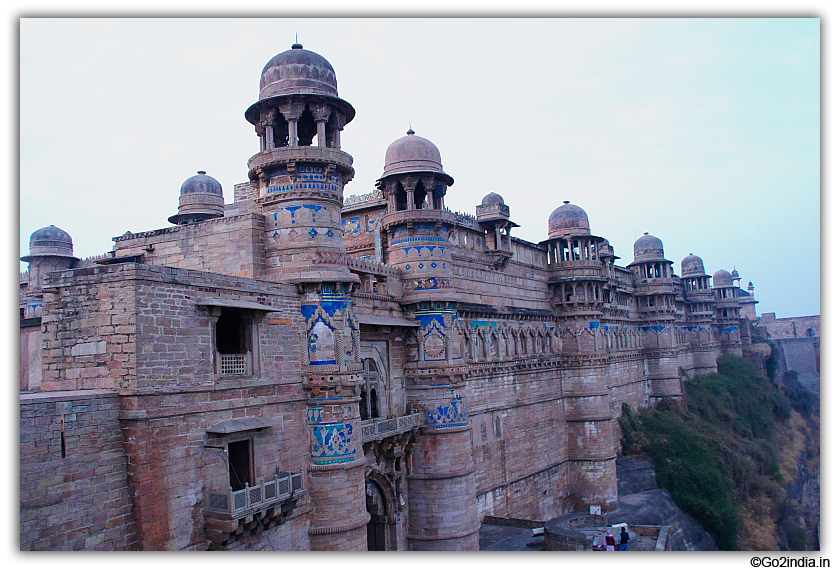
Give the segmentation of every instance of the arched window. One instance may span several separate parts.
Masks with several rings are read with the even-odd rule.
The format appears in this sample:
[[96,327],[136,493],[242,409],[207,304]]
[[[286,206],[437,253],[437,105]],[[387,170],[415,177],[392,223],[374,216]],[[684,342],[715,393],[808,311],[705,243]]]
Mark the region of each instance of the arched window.
[[363,421],[380,417],[381,414],[380,409],[379,395],[382,391],[381,386],[381,376],[377,366],[373,359],[368,358],[363,360],[363,374],[364,382],[361,393],[360,410],[360,414]]
[[396,184],[395,192],[396,206],[397,211],[402,211],[407,209],[407,194],[402,184],[398,181]]

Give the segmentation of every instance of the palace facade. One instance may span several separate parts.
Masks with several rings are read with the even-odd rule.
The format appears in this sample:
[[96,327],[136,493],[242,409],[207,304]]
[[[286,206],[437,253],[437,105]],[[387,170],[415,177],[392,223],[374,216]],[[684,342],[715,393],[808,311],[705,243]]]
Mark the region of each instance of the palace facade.
[[85,261],[74,256],[71,236],[53,225],[31,235],[28,273],[21,275],[20,477],[21,549],[272,550],[478,550],[478,530],[485,515],[544,520],[594,505],[610,511],[617,503],[615,459],[620,451],[619,417],[624,403],[636,408],[681,395],[683,378],[716,370],[716,358],[750,343],[749,316],[755,317],[754,296],[741,290],[737,273],[707,273],[701,258],[691,253],[682,260],[678,276],[659,239],[646,233],[635,242],[633,262],[621,267],[607,239],[593,233],[586,211],[565,201],[548,217],[546,239],[536,244],[514,237],[517,226],[502,196],[490,192],[472,215],[450,212],[444,200],[455,179],[443,169],[439,148],[411,130],[387,147],[383,172],[371,195],[343,197],[344,186],[354,176],[353,158],[341,148],[341,133],[356,116],[353,106],[339,97],[334,69],[323,57],[296,44],[267,63],[261,75],[259,100],[244,113],[259,138],[259,151],[247,161],[248,181],[235,186],[233,202],[225,204],[221,185],[203,171],[185,181],[170,227],[116,237],[111,252]]

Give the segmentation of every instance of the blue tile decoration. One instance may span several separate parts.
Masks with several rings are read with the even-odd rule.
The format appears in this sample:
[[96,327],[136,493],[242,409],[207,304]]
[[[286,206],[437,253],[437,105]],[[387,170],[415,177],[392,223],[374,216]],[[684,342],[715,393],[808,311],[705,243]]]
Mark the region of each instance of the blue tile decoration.
[[451,322],[457,318],[457,312],[453,309],[448,308],[446,309],[423,309],[415,311],[415,319],[420,322],[423,329],[427,329],[432,322],[437,322],[442,328],[448,328],[447,321]]
[[313,227],[308,234],[313,238],[317,236],[318,234],[317,229],[316,231]]
[[303,207],[312,211],[312,220],[313,222],[317,221],[317,212],[318,212],[323,209],[323,206],[317,205],[304,205]]
[[333,237],[334,235],[333,231],[330,229],[329,228],[326,235],[329,237]]
[[[425,290],[451,288],[453,287],[450,279],[433,277],[427,277],[429,278],[414,279],[412,284],[413,290]],[[418,267],[423,268],[422,262]]]
[[335,464],[353,461],[357,452],[357,442],[356,431],[352,423],[338,422],[330,422],[328,423],[310,423],[313,435],[311,456],[315,465],[324,465]]
[[284,208],[286,210],[290,212],[291,214],[291,222],[295,224],[295,212],[302,207],[298,206],[289,206]]
[[466,409],[466,403],[461,395],[452,390],[452,398],[449,403],[440,405],[426,410],[426,417],[425,424],[435,429],[448,428],[468,425],[469,421]]

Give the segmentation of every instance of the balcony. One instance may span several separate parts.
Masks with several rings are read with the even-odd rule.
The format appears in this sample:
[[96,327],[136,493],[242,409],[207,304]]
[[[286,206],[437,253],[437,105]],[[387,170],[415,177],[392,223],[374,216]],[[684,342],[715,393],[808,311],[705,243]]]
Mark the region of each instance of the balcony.
[[278,471],[277,476],[272,480],[250,487],[246,484],[245,488],[237,491],[230,490],[223,492],[208,491],[205,510],[228,519],[238,519],[249,515],[278,505],[294,497],[302,492],[303,486],[302,472],[294,473]]
[[364,443],[381,440],[387,437],[401,434],[423,425],[423,419],[422,414],[418,413],[408,415],[384,419],[375,419],[366,421],[361,423],[362,438]]

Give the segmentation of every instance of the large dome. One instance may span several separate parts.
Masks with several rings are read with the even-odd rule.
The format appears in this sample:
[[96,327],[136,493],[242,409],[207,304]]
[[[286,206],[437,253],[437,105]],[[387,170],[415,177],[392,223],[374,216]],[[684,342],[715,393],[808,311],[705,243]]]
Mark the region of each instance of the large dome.
[[189,194],[210,194],[223,196],[223,192],[221,184],[214,178],[207,175],[205,171],[198,171],[197,174],[189,178],[182,184],[180,192],[182,196]]
[[722,269],[714,273],[713,278],[713,285],[715,288],[722,287],[731,287],[733,283],[733,279],[731,274],[727,270]]
[[572,204],[568,201],[564,201],[563,205],[555,209],[551,214],[548,222],[549,238],[559,237],[567,235],[578,234],[590,234],[590,229],[588,217],[585,211],[581,208]]
[[406,135],[390,144],[386,151],[383,177],[395,174],[409,172],[432,172],[444,174],[439,149],[430,141],[417,135],[410,128]]
[[697,275],[705,275],[705,270],[703,261],[700,257],[691,253],[683,259],[681,263],[681,276],[685,277]]
[[317,53],[303,49],[303,45],[295,43],[291,49],[277,55],[266,64],[262,72],[260,80],[260,100],[275,96],[295,94],[318,94],[338,97],[337,81],[334,69],[326,59]]
[[664,260],[664,249],[663,242],[658,238],[645,231],[644,235],[637,239],[634,245],[634,261],[645,261]]
[[53,225],[35,231],[31,234],[29,244],[29,255],[22,257],[21,261],[29,261],[35,257],[65,257],[74,258],[73,253],[73,244],[71,236],[65,231]]

